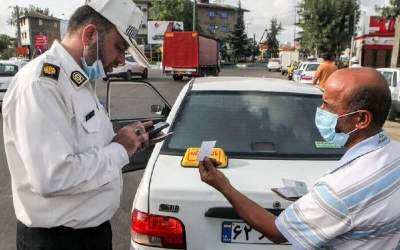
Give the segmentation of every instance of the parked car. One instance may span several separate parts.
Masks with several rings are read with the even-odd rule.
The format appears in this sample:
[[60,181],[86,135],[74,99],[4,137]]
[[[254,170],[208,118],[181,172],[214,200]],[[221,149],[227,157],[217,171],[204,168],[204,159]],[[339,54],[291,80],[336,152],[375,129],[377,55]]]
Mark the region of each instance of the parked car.
[[321,63],[311,62],[309,63],[307,63],[300,74],[300,78],[299,82],[305,84],[312,84],[316,72],[320,64]]
[[12,79],[15,75],[27,62],[23,61],[17,61],[15,60],[11,61],[7,60],[9,61],[0,61],[0,103],[2,103],[5,94],[12,80]]
[[391,93],[392,104],[390,110],[388,117],[388,120],[393,121],[399,116],[400,112],[400,68],[378,68],[377,70],[381,73],[386,80],[389,86]]
[[293,75],[293,79],[295,82],[299,82],[300,81],[300,77],[302,73],[302,72],[309,62],[301,62],[296,70],[294,71]]
[[[216,147],[222,148],[228,157],[228,166],[222,170],[234,186],[266,209],[277,215],[291,203],[272,192],[271,188],[283,186],[281,178],[295,179],[306,182],[309,188],[334,165],[344,151],[324,142],[314,124],[315,110],[321,103],[321,91],[310,86],[298,85],[287,80],[231,77],[192,79],[181,91],[166,120],[171,126],[163,132],[175,132],[167,140],[156,145],[149,159],[133,203],[131,231],[131,249],[149,250],[172,249],[228,249],[232,250],[291,249],[289,244],[275,245],[243,222],[225,198],[217,191],[201,181],[198,169],[194,167],[184,167],[182,160],[187,149],[191,147],[199,147],[203,140],[217,140]],[[151,109],[159,114],[164,112],[166,107],[157,108],[153,105]]]
[[267,65],[268,71],[280,71],[281,69],[281,65],[280,60],[279,58],[275,59],[276,58],[272,58],[268,60],[268,64]]
[[132,55],[126,55],[125,58],[125,64],[114,68],[112,72],[107,74],[110,77],[121,77],[128,80],[132,79],[133,76],[139,76],[143,79],[147,79],[148,75],[148,68],[145,67],[138,64],[135,60]]

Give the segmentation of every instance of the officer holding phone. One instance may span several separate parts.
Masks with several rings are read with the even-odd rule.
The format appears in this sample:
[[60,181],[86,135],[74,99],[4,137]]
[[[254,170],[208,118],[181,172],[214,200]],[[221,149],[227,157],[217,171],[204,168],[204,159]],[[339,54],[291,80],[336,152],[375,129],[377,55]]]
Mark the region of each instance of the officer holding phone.
[[105,72],[111,72],[114,67],[124,62],[125,52],[128,49],[139,64],[148,65],[145,57],[137,48],[134,38],[141,24],[142,13],[132,0],[88,0],[85,5],[77,9],[70,19],[67,33],[61,42],[55,41],[49,50],[25,66],[15,77],[4,99],[3,106],[3,120],[5,149],[12,180],[13,201],[17,220],[17,249],[45,250],[50,249],[64,250],[94,249],[99,250],[112,249],[112,238],[110,220],[119,206],[122,184],[121,168],[129,162],[129,158],[149,145],[149,131],[153,126],[152,122],[139,122],[127,125],[115,133],[108,117],[95,92],[95,82],[105,76]]

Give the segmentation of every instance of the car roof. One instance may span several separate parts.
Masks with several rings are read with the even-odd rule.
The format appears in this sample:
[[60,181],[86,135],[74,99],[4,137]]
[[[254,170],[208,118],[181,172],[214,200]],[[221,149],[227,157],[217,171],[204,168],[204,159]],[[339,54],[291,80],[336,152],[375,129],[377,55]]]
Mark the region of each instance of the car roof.
[[268,78],[244,77],[207,77],[205,78],[197,78],[193,81],[193,85],[192,90],[197,91],[251,91],[274,92],[292,93],[305,94],[322,95],[321,90],[313,86],[309,85],[296,83],[292,81],[280,79]]
[[389,71],[400,70],[400,68],[396,67],[397,68],[378,68],[375,70],[382,71]]

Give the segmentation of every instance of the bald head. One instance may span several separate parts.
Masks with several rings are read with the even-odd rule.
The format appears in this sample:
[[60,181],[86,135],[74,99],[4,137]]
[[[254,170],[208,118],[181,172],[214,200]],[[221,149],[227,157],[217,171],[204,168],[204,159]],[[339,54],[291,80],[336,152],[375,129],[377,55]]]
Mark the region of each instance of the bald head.
[[325,91],[328,91],[332,93],[336,93],[337,97],[341,104],[346,106],[349,112],[363,109],[371,112],[373,117],[373,126],[382,127],[385,121],[389,111],[391,103],[391,99],[390,90],[383,76],[377,71],[371,68],[350,68],[336,71],[329,77],[325,85]]

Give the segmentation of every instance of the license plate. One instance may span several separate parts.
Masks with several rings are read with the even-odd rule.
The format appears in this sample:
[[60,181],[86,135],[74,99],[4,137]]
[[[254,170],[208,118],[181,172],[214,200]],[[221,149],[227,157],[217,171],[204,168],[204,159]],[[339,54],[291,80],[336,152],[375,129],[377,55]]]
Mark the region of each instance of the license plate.
[[242,222],[238,222],[224,221],[222,224],[222,236],[221,238],[223,243],[236,243],[259,244],[272,244],[272,242],[259,232],[254,229],[250,226]]

